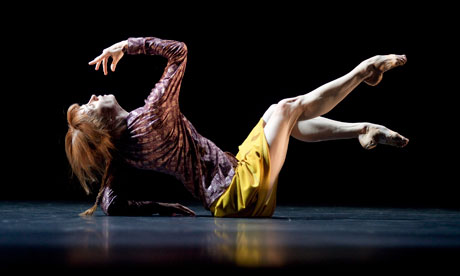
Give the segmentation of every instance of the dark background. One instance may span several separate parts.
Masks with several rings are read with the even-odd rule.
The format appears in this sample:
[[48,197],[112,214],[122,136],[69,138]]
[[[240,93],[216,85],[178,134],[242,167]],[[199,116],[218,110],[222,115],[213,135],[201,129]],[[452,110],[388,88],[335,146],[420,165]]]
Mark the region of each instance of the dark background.
[[[67,129],[66,110],[71,103],[86,103],[92,94],[115,94],[120,104],[128,111],[140,106],[162,73],[166,60],[160,57],[125,56],[118,65],[116,72],[105,76],[86,64],[105,48],[128,37],[153,36],[186,42],[189,50],[187,69],[181,89],[180,104],[182,111],[202,135],[209,138],[226,151],[237,152],[237,148],[270,105],[284,98],[303,94],[346,73],[363,60],[376,54],[396,53],[408,55],[408,64],[385,74],[383,82],[377,87],[361,85],[325,117],[348,122],[370,122],[384,125],[411,139],[409,144],[404,150],[381,145],[370,151],[363,150],[356,139],[304,144],[291,138],[287,159],[279,179],[278,198],[280,204],[388,206],[458,208],[457,151],[456,77],[457,49],[453,42],[456,32],[450,7],[439,5],[393,5],[389,3],[368,7],[326,4],[322,6],[291,5],[276,3],[269,5],[197,5],[185,7],[175,3],[163,6],[125,4],[111,7],[45,7],[43,12],[28,11],[10,23],[3,42],[4,64],[10,70],[4,75],[6,112],[4,117],[5,177],[1,194],[1,199],[70,200],[94,200],[94,195],[87,197],[71,174],[64,152],[64,137]],[[161,201],[196,202],[174,178],[151,172],[135,171],[131,183],[143,189],[143,195]]]

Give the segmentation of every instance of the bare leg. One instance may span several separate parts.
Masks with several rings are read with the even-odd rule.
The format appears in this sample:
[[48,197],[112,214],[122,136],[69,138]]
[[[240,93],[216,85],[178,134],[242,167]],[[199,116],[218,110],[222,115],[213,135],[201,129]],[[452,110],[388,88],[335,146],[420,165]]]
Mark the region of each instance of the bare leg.
[[409,140],[398,133],[389,129],[384,126],[370,123],[348,123],[332,120],[322,117],[319,117],[308,120],[298,121],[291,132],[291,136],[299,140],[307,142],[316,142],[320,141],[344,139],[357,138],[364,149],[371,149],[377,146],[377,144],[384,144],[398,147],[402,147],[406,146]]
[[[264,115],[264,120],[266,124],[264,127],[264,132],[270,148],[271,167],[270,178],[270,188],[271,190],[277,178],[285,160],[290,136],[297,123],[311,119],[322,115],[328,112],[342,100],[357,86],[363,81],[371,85],[377,85],[381,80],[381,75],[386,71],[394,67],[405,64],[406,60],[405,56],[388,55],[386,56],[376,56],[364,61],[349,73],[342,77],[328,83],[307,94],[293,98],[285,99],[270,107]],[[363,136],[363,142],[366,142],[364,138],[369,136]],[[370,141],[375,139],[366,139]]]
[[362,62],[349,73],[316,89],[309,93],[295,98],[300,106],[301,114],[301,120],[311,119],[325,114],[331,110],[340,102],[363,81],[372,86],[377,85],[382,79],[383,73],[394,67],[400,66],[405,64],[407,60],[404,55],[387,55],[383,56],[375,56]]
[[344,139],[357,138],[361,135],[366,133],[368,123],[350,123],[337,121],[329,119],[322,117],[317,117],[312,119],[306,120],[298,120],[291,133],[291,136],[301,141],[308,142],[317,142],[322,141]]
[[[377,146],[377,144],[385,144],[400,147],[404,147],[409,141],[408,139],[384,126],[365,122],[352,123],[333,120],[323,117],[318,117],[308,120],[298,120],[291,132],[291,136],[301,141],[308,142],[316,142],[332,140],[347,139],[357,138],[364,149],[371,149]],[[264,116],[264,120],[268,120],[274,108],[270,108]]]

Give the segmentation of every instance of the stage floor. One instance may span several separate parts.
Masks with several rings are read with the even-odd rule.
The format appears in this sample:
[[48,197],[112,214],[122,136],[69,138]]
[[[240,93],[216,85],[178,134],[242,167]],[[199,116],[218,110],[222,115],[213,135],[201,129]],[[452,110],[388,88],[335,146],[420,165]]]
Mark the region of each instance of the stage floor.
[[41,268],[50,269],[89,269],[113,271],[152,269],[165,269],[169,271],[180,269],[198,270],[219,268],[223,271],[244,270],[253,268],[274,270],[279,269],[317,268],[334,270],[371,268],[390,269],[403,266],[411,270],[444,269],[455,267],[460,260],[460,210],[446,209],[412,209],[390,208],[332,207],[278,206],[274,217],[270,219],[232,219],[214,218],[201,206],[189,206],[197,212],[197,217],[107,217],[99,209],[93,217],[81,218],[78,213],[88,208],[90,204],[78,202],[50,202],[0,201],[0,270]]

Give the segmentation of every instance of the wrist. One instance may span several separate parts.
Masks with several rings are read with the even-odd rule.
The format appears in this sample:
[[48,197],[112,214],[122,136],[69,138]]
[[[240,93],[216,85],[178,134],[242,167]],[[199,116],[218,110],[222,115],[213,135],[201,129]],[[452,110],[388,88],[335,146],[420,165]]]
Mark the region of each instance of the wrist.
[[132,55],[142,54],[146,54],[145,51],[145,39],[143,38],[135,38],[131,37],[126,40],[126,53]]
[[122,52],[125,53],[128,51],[128,40],[125,40],[121,42],[122,46]]

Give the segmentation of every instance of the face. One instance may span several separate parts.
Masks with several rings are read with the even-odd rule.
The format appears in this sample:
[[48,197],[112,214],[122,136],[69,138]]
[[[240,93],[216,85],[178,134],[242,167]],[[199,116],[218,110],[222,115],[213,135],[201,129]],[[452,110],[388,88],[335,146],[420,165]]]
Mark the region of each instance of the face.
[[118,116],[123,110],[117,101],[114,95],[92,95],[88,103],[81,106],[81,112],[93,115],[94,114],[97,116],[101,116],[110,121]]

